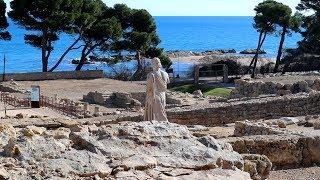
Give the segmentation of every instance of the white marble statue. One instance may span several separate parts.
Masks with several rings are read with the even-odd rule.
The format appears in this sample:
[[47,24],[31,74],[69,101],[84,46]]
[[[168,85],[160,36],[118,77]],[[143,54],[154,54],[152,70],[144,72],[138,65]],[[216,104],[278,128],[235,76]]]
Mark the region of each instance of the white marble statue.
[[146,104],[144,118],[145,121],[168,121],[167,116],[165,111],[166,101],[166,95],[167,85],[169,82],[169,77],[167,73],[161,69],[162,66],[159,58],[155,58],[153,59],[152,60],[152,65],[153,71],[148,74],[147,77],[147,85],[146,100]]

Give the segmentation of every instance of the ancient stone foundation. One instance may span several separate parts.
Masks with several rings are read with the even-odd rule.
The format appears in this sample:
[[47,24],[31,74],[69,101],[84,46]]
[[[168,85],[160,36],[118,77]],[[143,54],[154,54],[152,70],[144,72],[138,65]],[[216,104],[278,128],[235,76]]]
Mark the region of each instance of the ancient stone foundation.
[[254,136],[250,136],[233,138],[227,138],[225,141],[231,143],[235,151],[244,154],[249,153],[266,155],[270,160],[273,164],[273,169],[290,168],[294,168],[304,166],[311,166],[315,164],[320,163],[320,137],[317,135],[287,135]]
[[305,81],[301,81],[294,83],[289,84],[285,84],[274,82],[251,81],[248,81],[240,79],[235,81],[235,87],[236,87],[231,93],[230,98],[256,97],[260,95],[268,95],[273,94],[282,96],[283,95],[300,93],[303,92],[320,91],[320,79],[311,80]]
[[195,124],[207,126],[214,126],[226,124],[231,123],[238,121],[263,119],[267,119],[285,117],[290,117],[320,114],[320,92],[314,92],[309,94],[299,94],[255,99],[235,101],[232,101],[216,103],[202,107],[203,106],[192,106],[184,108],[177,108],[169,109],[167,113],[170,121],[181,124],[186,124],[190,125]]

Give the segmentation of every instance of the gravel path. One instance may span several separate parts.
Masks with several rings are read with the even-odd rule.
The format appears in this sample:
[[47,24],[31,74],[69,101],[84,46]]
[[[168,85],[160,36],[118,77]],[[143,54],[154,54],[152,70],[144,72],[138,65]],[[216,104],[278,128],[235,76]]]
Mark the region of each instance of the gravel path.
[[320,167],[309,167],[311,168],[306,168],[292,169],[286,170],[272,171],[270,174],[269,179],[272,180],[320,180]]

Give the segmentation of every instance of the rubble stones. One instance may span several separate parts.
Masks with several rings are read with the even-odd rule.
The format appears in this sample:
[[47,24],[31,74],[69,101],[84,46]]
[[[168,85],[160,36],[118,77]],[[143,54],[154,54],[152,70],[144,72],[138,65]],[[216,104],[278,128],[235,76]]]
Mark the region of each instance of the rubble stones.
[[96,91],[94,92],[90,92],[86,95],[83,96],[83,101],[86,102],[93,104],[105,105],[106,103],[106,101],[107,97],[103,94]]
[[270,126],[264,123],[252,123],[248,121],[239,121],[235,123],[235,126],[234,135],[238,137],[244,136],[259,135],[266,135],[279,134],[283,134],[286,132],[279,129],[279,126]]
[[142,104],[137,100],[132,98],[132,95],[129,93],[113,93],[110,98],[111,101],[114,106],[120,108],[131,108],[137,110],[141,110]]
[[201,90],[197,90],[193,92],[194,97],[199,98],[203,97],[203,92],[202,94]]
[[245,164],[244,165],[244,171],[248,172],[250,175],[252,179],[261,180],[259,179],[264,180],[269,178],[269,175],[272,168],[272,164],[268,157],[264,155],[252,154],[242,154]]
[[240,79],[235,81],[235,87],[236,87],[231,93],[230,99],[231,98],[232,99],[244,97],[256,97],[262,95],[270,95],[272,94],[282,96],[290,94],[304,93],[309,93],[313,90],[316,91],[320,91],[320,79],[304,81],[300,81],[292,84],[282,84],[274,82],[270,82],[254,81]]

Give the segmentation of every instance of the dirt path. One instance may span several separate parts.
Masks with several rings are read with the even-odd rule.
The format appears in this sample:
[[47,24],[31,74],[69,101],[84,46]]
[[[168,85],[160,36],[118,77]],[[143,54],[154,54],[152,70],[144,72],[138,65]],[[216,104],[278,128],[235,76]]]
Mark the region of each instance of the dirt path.
[[120,81],[109,79],[96,79],[92,80],[58,80],[36,81],[20,81],[16,83],[23,89],[30,89],[31,85],[39,85],[41,88],[41,93],[48,96],[52,96],[57,93],[59,98],[68,98],[74,100],[78,100],[82,99],[83,95],[85,95],[90,92],[96,91],[104,93],[121,92],[136,92],[145,91],[145,85],[143,85],[143,82],[128,82]]
[[269,177],[270,180],[320,180],[320,167],[309,167],[311,168],[306,168],[292,169],[286,170],[272,171]]

